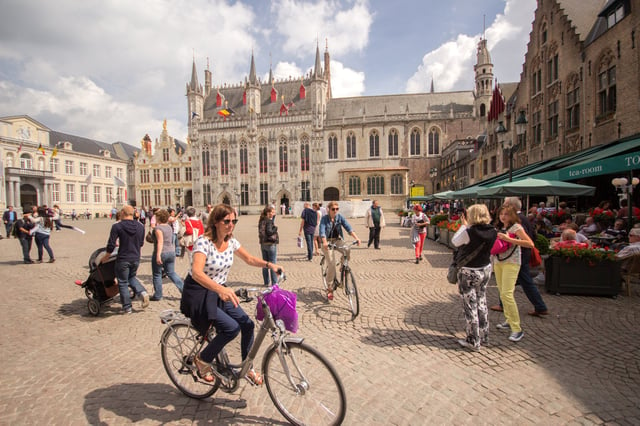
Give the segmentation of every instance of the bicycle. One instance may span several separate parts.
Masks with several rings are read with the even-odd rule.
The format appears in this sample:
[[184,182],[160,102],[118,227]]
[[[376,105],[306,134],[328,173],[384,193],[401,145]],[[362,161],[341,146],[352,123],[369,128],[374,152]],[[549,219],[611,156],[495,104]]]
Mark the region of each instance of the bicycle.
[[[355,278],[353,273],[349,265],[351,247],[357,243],[357,240],[350,243],[345,243],[339,247],[334,241],[327,244],[330,250],[338,248],[344,251],[340,260],[336,265],[340,265],[339,274],[340,278],[335,280],[331,285],[331,291],[335,291],[339,287],[343,287],[349,303],[352,314],[352,319],[355,319],[359,313],[359,298]],[[330,288],[326,278],[326,274],[328,265],[328,261],[323,253],[320,264],[322,275],[323,287],[326,293]]]
[[252,300],[249,295],[255,295],[264,312],[264,319],[260,325],[252,347],[246,359],[238,364],[233,364],[224,348],[213,362],[214,382],[207,382],[200,377],[194,359],[213,336],[214,330],[213,325],[204,336],[193,328],[189,319],[180,313],[172,310],[165,311],[160,314],[161,322],[168,325],[160,339],[163,365],[173,384],[183,393],[192,398],[203,399],[213,395],[219,388],[230,394],[238,389],[241,377],[256,385],[246,377],[266,336],[270,334],[273,342],[264,354],[261,365],[263,380],[272,401],[280,413],[293,425],[318,424],[340,425],[344,419],[346,412],[346,394],[342,383],[335,369],[320,352],[303,342],[303,338],[291,337],[284,322],[272,313],[265,296],[273,291],[273,287],[268,289],[240,289],[235,292],[246,302]]

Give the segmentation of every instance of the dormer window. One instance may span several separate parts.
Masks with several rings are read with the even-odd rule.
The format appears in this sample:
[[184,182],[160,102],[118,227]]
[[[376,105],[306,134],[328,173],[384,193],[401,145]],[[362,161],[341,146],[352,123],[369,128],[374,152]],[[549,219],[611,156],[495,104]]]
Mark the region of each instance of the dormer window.
[[610,11],[607,16],[607,24],[608,28],[611,28],[623,19],[625,15],[624,6],[623,4],[619,4],[616,8]]
[[277,92],[275,88],[276,87],[272,87],[271,92],[271,103],[273,103],[277,102]]
[[301,84],[299,91],[299,95],[300,99],[305,99],[306,97],[306,90],[303,84]]

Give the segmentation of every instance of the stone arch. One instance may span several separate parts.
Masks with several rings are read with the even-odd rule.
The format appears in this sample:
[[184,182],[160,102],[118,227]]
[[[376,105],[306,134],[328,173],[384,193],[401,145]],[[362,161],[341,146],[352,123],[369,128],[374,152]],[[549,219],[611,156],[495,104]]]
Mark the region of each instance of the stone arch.
[[340,193],[338,188],[334,187],[328,187],[324,189],[323,194],[323,201],[339,201],[340,197]]

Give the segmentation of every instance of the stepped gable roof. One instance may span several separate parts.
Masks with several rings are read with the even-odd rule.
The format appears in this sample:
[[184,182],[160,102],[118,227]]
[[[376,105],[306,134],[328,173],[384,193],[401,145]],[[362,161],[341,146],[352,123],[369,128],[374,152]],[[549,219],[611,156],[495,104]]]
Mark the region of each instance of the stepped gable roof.
[[566,16],[571,21],[571,25],[575,28],[576,33],[581,41],[585,41],[590,33],[596,22],[599,13],[608,1],[606,0],[591,0],[587,1],[583,0],[556,0]]
[[[277,101],[272,103],[271,98],[272,84],[261,84],[261,114],[274,114],[279,115],[282,102],[282,97],[284,94],[284,104],[294,102],[295,105],[289,110],[289,114],[310,110],[311,106],[307,99],[300,99],[300,88],[301,82],[300,78],[287,80],[276,80],[273,85],[277,92]],[[212,90],[210,95],[205,99],[204,108],[204,119],[221,118],[216,112],[222,108],[227,107],[232,109],[236,116],[244,116],[248,115],[248,105],[243,105],[243,95],[245,91],[245,85],[235,85],[237,86],[223,87],[218,89],[228,103],[227,105],[223,104],[220,108],[216,106],[216,96],[217,92]],[[303,80],[304,87],[308,89],[311,83],[309,77]]]
[[447,114],[453,109],[454,114],[461,113],[472,113],[474,105],[474,96],[472,91],[462,91],[458,92],[446,92],[411,94],[404,94],[358,97],[342,98],[332,98],[327,109],[327,119],[360,118],[364,115],[368,117],[385,115],[385,108],[387,116],[407,114],[407,105],[409,114],[426,113],[428,110],[436,114]]

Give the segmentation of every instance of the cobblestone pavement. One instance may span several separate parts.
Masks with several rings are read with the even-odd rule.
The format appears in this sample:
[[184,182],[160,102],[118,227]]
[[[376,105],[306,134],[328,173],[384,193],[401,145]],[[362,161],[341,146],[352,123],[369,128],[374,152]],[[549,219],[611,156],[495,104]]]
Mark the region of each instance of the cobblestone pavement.
[[[361,315],[352,322],[343,295],[328,304],[320,292],[319,259],[307,262],[303,251],[294,245],[299,221],[277,217],[280,233],[279,260],[289,275],[284,287],[297,291],[301,336],[327,356],[336,367],[348,393],[347,425],[485,424],[640,424],[640,314],[637,288],[632,297],[606,298],[544,295],[552,315],[541,319],[525,315],[531,308],[519,289],[516,293],[526,337],[519,343],[508,342],[506,333],[493,328],[503,317],[491,311],[492,334],[490,346],[475,354],[458,347],[456,339],[463,336],[462,307],[455,288],[444,279],[451,252],[442,245],[426,241],[426,261],[415,266],[407,229],[389,225],[382,233],[381,250],[354,248],[352,262],[361,298]],[[87,231],[86,236],[69,230],[53,233],[51,241],[57,262],[23,265],[17,240],[0,240],[0,269],[2,277],[0,359],[0,424],[194,424],[283,424],[284,420],[272,404],[265,388],[253,388],[244,383],[234,395],[220,392],[203,401],[186,398],[172,385],[163,368],[158,343],[163,327],[158,318],[159,311],[180,306],[176,288],[165,278],[165,298],[143,310],[134,302],[134,315],[119,315],[119,303],[104,308],[98,318],[88,315],[86,296],[73,280],[86,278],[88,256],[106,242],[111,221],[101,219],[74,222]],[[242,216],[236,230],[237,237],[253,253],[257,255],[257,216]],[[261,271],[238,260],[231,273],[232,285],[261,284]],[[139,276],[151,292],[150,245],[145,244]],[[368,235],[360,220],[352,220],[360,237]],[[495,284],[489,289],[489,303],[498,302]],[[179,261],[178,272],[184,276],[188,268],[186,258]]]

